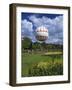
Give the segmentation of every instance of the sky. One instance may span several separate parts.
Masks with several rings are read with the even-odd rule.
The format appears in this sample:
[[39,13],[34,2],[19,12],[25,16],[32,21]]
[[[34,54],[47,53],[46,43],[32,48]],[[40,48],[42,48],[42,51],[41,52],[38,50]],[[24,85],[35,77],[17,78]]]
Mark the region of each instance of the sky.
[[48,38],[45,42],[47,43],[54,44],[63,44],[63,14],[50,14],[46,13],[48,14],[38,13],[28,13],[22,12],[21,15],[21,33],[22,39],[24,37],[28,37],[33,41],[31,42],[36,42],[37,40],[35,37],[35,31],[38,27],[43,26],[47,28],[48,29],[48,33],[49,37]]

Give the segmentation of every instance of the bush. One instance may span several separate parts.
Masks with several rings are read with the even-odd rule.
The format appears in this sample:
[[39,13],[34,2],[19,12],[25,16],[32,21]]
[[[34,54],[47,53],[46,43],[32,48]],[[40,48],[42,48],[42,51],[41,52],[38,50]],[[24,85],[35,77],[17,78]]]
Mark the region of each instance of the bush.
[[62,61],[56,61],[54,62],[51,61],[47,62],[40,62],[36,64],[33,65],[29,70],[29,76],[46,76],[51,75],[49,76],[54,75],[62,75],[63,73],[63,65]]

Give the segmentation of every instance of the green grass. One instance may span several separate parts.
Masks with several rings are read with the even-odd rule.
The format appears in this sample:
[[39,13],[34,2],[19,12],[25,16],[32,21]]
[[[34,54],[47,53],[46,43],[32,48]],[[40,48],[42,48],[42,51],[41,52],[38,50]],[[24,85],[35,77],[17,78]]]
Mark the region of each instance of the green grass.
[[26,76],[25,77],[29,76],[28,72],[29,74],[29,69],[35,64],[37,64],[41,62],[48,62],[48,63],[52,61],[53,62],[54,62],[58,61],[63,62],[63,56],[61,55],[56,55],[50,54],[52,55],[46,55],[46,56],[42,54],[32,53],[22,53],[22,73],[21,71],[22,77]]

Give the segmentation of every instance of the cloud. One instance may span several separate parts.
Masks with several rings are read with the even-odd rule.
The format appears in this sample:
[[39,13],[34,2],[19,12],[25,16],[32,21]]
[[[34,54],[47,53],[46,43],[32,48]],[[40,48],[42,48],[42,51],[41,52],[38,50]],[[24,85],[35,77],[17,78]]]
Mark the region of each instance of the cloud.
[[30,19],[26,19],[22,20],[21,26],[22,28],[22,36],[27,36],[31,38],[33,40],[31,41],[36,41],[35,37],[34,32],[36,29],[37,28],[43,25],[44,26],[48,29],[49,35],[48,40],[47,38],[46,43],[60,44],[64,43],[63,42],[63,16],[57,16],[54,18],[49,18],[46,16],[39,17],[38,15],[38,17],[34,15],[30,15],[29,18]]
[[28,37],[34,42],[35,41],[35,37],[33,33],[33,26],[32,22],[31,22],[26,19],[24,19],[23,21],[22,19],[21,26],[21,33],[22,39],[24,37]]
[[57,16],[57,17],[52,19],[44,16],[42,17],[37,18],[34,14],[33,16],[31,16],[30,15],[29,20],[33,22],[31,23],[33,23],[35,28],[36,28],[42,25],[46,27],[48,29],[49,33],[48,41],[47,39],[46,41],[47,43],[51,43],[62,44],[63,42],[63,16]]

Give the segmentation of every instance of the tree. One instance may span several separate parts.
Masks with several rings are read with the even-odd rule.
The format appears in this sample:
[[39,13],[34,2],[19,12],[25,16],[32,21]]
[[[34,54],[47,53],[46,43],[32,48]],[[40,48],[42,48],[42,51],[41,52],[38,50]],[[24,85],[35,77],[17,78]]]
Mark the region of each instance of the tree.
[[32,44],[32,47],[34,50],[39,49],[41,48],[41,44],[37,42],[36,42]]
[[32,42],[29,38],[25,37],[24,39],[23,37],[22,44],[22,49],[32,49]]

